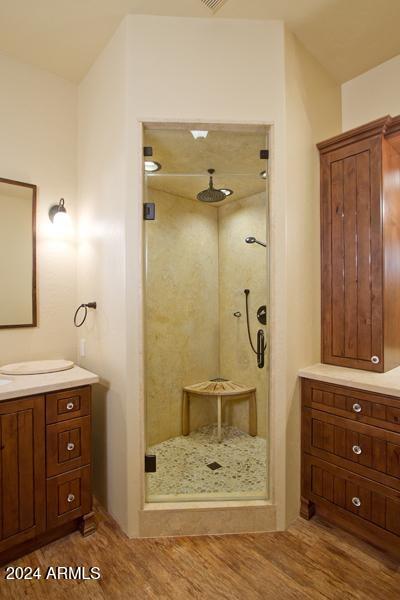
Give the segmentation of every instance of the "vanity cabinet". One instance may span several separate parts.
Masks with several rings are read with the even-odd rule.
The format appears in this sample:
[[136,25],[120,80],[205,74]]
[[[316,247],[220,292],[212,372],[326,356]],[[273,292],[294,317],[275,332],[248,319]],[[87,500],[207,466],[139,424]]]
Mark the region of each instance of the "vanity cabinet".
[[0,562],[5,563],[79,527],[84,536],[96,530],[92,508],[91,477],[91,411],[90,407],[91,389],[89,385],[66,390],[0,402]]
[[400,399],[393,397],[309,379],[302,378],[302,488],[301,515],[308,520],[316,513],[400,558]]
[[321,242],[322,362],[341,366],[383,372],[400,365],[400,189],[399,118],[386,117],[319,144],[321,171]]
[[0,403],[0,451],[1,455],[0,474],[1,503],[0,536],[0,552],[38,536],[45,530],[46,522],[45,475],[45,441],[43,433],[45,428],[44,411],[44,396],[35,397]]

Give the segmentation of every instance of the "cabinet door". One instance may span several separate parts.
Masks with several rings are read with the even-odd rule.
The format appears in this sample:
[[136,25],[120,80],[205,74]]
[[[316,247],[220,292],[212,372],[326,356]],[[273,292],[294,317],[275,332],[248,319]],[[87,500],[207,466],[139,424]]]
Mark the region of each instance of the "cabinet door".
[[381,187],[381,140],[379,136],[347,145],[342,148],[321,155],[321,223],[322,271],[322,336],[323,362],[343,366],[383,372],[383,335],[382,230]]
[[45,529],[45,442],[44,397],[35,397],[0,403],[0,551],[4,551],[37,535]]

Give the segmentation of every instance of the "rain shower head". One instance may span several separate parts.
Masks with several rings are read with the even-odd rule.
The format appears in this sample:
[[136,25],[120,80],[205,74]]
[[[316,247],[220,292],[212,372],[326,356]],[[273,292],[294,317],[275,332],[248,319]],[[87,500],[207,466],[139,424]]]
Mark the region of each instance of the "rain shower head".
[[214,188],[213,182],[213,178],[212,176],[215,171],[214,169],[208,169],[208,173],[210,174],[209,185],[207,189],[202,191],[197,194],[197,198],[199,201],[211,203],[216,202],[220,202],[226,198],[226,194],[221,190]]
[[260,245],[264,247],[266,247],[266,243],[262,242],[258,240],[255,237],[251,236],[250,236],[245,238],[245,242],[248,244],[252,244],[255,243]]

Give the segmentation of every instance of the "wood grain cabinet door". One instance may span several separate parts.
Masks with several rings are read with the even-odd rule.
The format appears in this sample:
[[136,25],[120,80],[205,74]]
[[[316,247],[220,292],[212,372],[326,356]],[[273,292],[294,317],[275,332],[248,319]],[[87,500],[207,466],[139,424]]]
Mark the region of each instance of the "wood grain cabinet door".
[[0,403],[0,552],[36,536],[45,529],[45,444],[44,397],[37,396],[30,398],[4,402]]
[[322,336],[323,362],[347,367],[358,368],[380,372],[384,370],[383,343],[383,287],[382,279],[383,269],[382,230],[382,155],[382,144],[380,136],[349,144],[321,155],[321,226],[322,272]]

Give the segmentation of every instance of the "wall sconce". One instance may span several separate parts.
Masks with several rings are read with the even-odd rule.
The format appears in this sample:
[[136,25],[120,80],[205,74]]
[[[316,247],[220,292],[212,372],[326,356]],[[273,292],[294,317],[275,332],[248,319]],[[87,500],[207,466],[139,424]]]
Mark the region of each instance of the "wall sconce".
[[62,226],[68,221],[68,217],[63,197],[61,198],[58,204],[52,206],[49,210],[49,218],[52,223],[57,227]]

